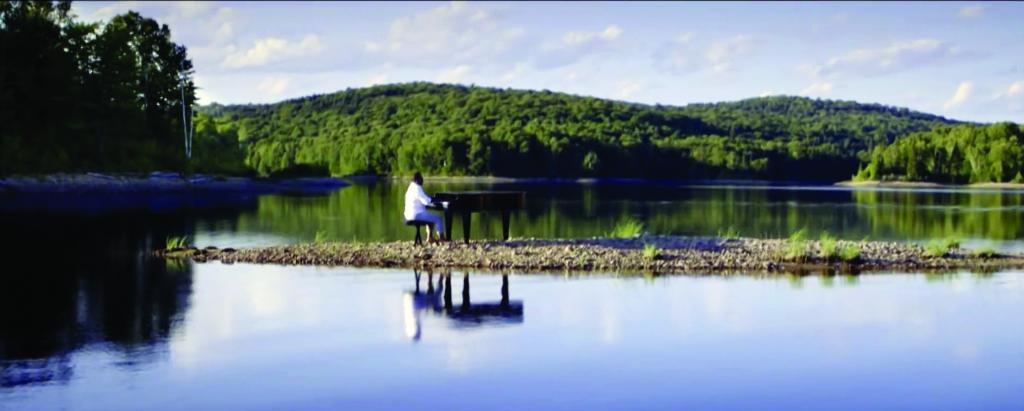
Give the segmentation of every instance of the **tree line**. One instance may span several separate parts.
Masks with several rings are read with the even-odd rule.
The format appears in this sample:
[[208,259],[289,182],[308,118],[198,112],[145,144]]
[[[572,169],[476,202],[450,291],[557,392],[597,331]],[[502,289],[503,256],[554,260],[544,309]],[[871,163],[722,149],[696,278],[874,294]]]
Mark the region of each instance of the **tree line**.
[[[200,106],[194,120],[183,123],[181,109],[196,104],[193,68],[185,47],[172,42],[169,27],[132,11],[99,23],[80,22],[72,15],[69,1],[0,1],[0,137],[0,174],[90,171],[192,171],[236,175],[363,174],[376,175],[405,174],[417,170],[434,175],[478,175],[550,177],[749,178],[776,180],[837,181],[849,178],[919,180],[959,183],[1020,180],[1022,159],[1018,124],[977,125],[884,105],[779,96],[720,103],[679,106],[645,105],[551,92],[422,83],[385,85],[306,97],[273,104]],[[195,128],[193,158],[185,162],[183,129]]]
[[1024,132],[1020,125],[1012,123],[998,123],[984,126],[966,125],[939,128],[929,131],[912,133],[890,144],[875,147],[866,165],[861,168],[854,178],[858,180],[890,180],[925,181],[956,184],[990,182],[1005,182],[1024,183]]
[[436,175],[553,176],[563,177],[603,176],[669,178],[746,178],[833,181],[848,179],[875,146],[886,144],[905,134],[958,123],[938,116],[888,106],[781,96],[750,99],[732,103],[696,104],[683,107],[635,104],[559,93],[424,83],[409,83],[348,90],[263,105],[202,106],[201,121],[219,124],[219,135],[227,139],[236,137],[244,149],[246,166],[263,175],[309,172],[337,175],[364,174],[402,174],[417,170]]
[[[81,171],[144,171],[160,169],[182,170],[184,166],[184,149],[181,104],[191,107],[195,102],[195,88],[191,79],[193,68],[185,47],[172,42],[169,27],[133,12],[118,15],[103,23],[87,23],[76,20],[69,1],[2,1],[0,5],[0,109],[0,174]],[[184,94],[178,87],[184,75]]]

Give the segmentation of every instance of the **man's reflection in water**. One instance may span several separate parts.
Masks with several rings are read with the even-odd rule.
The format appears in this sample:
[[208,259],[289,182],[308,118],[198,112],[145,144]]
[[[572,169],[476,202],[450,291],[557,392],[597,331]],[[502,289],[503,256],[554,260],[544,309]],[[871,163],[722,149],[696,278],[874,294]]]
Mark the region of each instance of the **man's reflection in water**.
[[403,307],[406,335],[413,340],[419,340],[422,334],[422,316],[424,312],[442,316],[452,321],[451,325],[458,329],[464,329],[486,325],[517,324],[523,322],[523,301],[512,301],[509,297],[508,275],[502,275],[501,297],[498,302],[471,302],[469,273],[463,274],[462,297],[460,305],[455,307],[452,300],[452,284],[450,272],[438,274],[435,288],[434,273],[428,268],[425,292],[421,287],[422,273],[414,269],[415,287],[413,291],[406,291],[403,296]]

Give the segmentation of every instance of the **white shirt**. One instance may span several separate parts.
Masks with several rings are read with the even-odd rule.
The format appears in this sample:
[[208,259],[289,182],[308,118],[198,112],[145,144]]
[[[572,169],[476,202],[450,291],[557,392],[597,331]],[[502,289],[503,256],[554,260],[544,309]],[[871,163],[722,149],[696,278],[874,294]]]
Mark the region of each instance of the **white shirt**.
[[413,220],[418,213],[426,212],[426,206],[430,204],[432,200],[425,192],[421,185],[411,182],[407,190],[405,196],[405,201],[404,218],[407,220]]

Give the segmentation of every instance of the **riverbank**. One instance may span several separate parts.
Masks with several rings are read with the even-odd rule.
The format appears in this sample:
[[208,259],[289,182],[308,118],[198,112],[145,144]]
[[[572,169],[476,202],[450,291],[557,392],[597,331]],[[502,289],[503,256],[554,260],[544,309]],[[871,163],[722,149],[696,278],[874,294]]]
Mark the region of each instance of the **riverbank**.
[[890,242],[839,242],[839,247],[857,247],[860,255],[848,261],[821,258],[821,245],[813,240],[806,243],[805,257],[797,261],[783,259],[790,242],[780,239],[733,239],[663,236],[647,236],[631,239],[602,238],[569,240],[516,239],[508,241],[480,241],[466,245],[460,242],[416,246],[411,241],[364,243],[326,243],[238,249],[224,248],[158,250],[153,253],[156,257],[187,258],[199,262],[214,261],[298,265],[506,270],[513,271],[639,271],[661,273],[795,272],[807,271],[842,272],[877,271],[916,271],[927,270],[1024,268],[1024,255],[1008,255],[976,256],[968,250],[954,249],[941,257],[930,257],[922,246],[913,244]]
[[149,174],[135,173],[112,174],[94,173],[76,173],[33,176],[11,176],[0,179],[0,193],[14,194],[25,193],[103,193],[201,191],[241,191],[255,193],[294,192],[297,193],[315,193],[342,187],[348,184],[341,179],[331,178],[259,179],[258,178],[213,176],[198,174],[186,176],[178,173],[168,172],[154,172]]
[[0,212],[21,214],[32,213],[90,214],[133,211],[150,212],[163,212],[191,209],[253,208],[258,195],[281,194],[307,196],[324,195],[348,185],[344,180],[329,178],[259,179],[240,177],[225,177],[201,175],[184,176],[176,173],[155,172],[148,174],[105,174],[95,173],[73,174],[58,174],[39,176],[13,176],[0,179]]
[[960,189],[965,188],[972,189],[1001,189],[1024,190],[1024,183],[993,182],[979,183],[975,183],[963,185],[953,184],[943,184],[931,182],[911,181],[843,181],[834,184],[837,186],[855,188],[921,188],[928,189],[941,188]]

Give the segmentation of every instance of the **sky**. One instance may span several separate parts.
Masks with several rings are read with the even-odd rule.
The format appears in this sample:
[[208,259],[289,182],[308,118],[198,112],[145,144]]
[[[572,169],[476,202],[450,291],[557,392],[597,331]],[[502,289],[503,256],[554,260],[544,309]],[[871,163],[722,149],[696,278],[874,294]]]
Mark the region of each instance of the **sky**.
[[768,95],[794,95],[894,105],[968,121],[1024,121],[1024,3],[935,2],[882,3],[864,2],[774,3],[573,2],[519,3],[487,2],[126,2],[74,2],[73,11],[82,20],[101,21],[132,9],[171,27],[172,40],[187,47],[194,64],[200,103],[264,103],[379,84],[424,81],[519,89],[548,90],[648,104],[681,105],[697,102],[729,101]]

